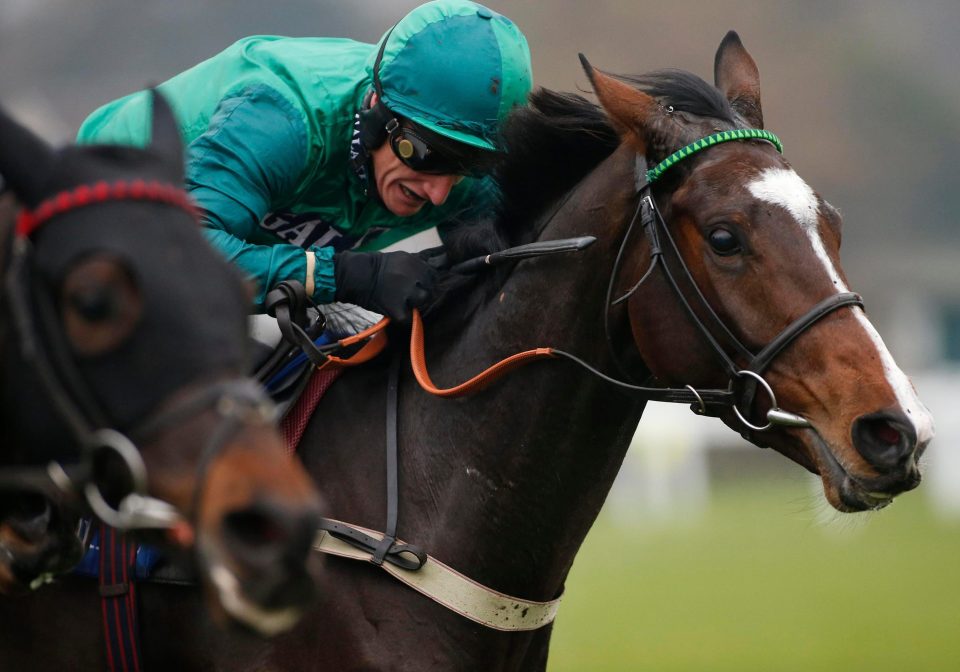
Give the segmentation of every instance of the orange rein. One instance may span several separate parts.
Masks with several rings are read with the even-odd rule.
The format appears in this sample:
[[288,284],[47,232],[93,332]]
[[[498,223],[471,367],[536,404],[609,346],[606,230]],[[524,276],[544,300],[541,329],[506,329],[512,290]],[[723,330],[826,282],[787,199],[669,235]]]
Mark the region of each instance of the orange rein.
[[[410,347],[410,358],[416,380],[425,391],[438,397],[449,398],[463,397],[482,390],[507,373],[535,360],[556,357],[552,348],[537,348],[512,355],[491,366],[464,383],[450,388],[441,389],[434,384],[427,371],[423,322],[419,310],[414,309],[412,313],[412,323]],[[353,366],[368,362],[382,352],[386,345],[387,340],[384,330],[390,322],[390,318],[385,317],[377,323],[356,335],[340,340],[339,345],[346,347],[367,339],[367,343],[355,354],[347,359],[328,355],[327,361],[317,368],[323,369],[329,365],[338,366]]]
[[380,321],[368,328],[352,336],[342,339],[337,343],[342,347],[347,347],[368,339],[366,344],[361,347],[353,356],[345,358],[336,357],[331,355],[327,357],[326,361],[316,368],[322,369],[328,366],[354,366],[368,362],[381,353],[387,344],[387,339],[384,330],[390,321],[388,317],[384,317]]
[[493,365],[462,384],[444,389],[437,388],[428,374],[426,364],[423,323],[419,310],[413,309],[410,351],[410,358],[415,377],[423,389],[433,395],[445,398],[453,398],[465,396],[483,389],[507,373],[528,363],[536,360],[555,357],[552,348],[539,348],[518,353],[508,357]]

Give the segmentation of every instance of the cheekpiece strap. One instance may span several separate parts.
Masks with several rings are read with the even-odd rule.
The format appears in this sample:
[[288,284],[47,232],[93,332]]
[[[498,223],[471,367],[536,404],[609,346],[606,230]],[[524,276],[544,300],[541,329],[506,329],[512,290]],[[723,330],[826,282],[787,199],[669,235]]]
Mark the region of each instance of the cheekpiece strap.
[[783,153],[782,143],[776,135],[768,131],[760,129],[736,129],[721,132],[702,138],[684,147],[670,155],[653,168],[647,171],[647,183],[653,183],[658,179],[670,168],[684,159],[696,153],[715,145],[730,141],[755,139],[764,140],[773,144],[779,153]]
[[26,238],[30,236],[45,223],[54,217],[79,208],[112,201],[137,200],[164,203],[183,209],[194,218],[198,218],[198,210],[183,188],[172,184],[153,181],[134,180],[112,182],[101,181],[91,185],[81,185],[71,190],[59,193],[41,203],[33,210],[23,209],[18,216],[16,226],[16,233],[19,237]]

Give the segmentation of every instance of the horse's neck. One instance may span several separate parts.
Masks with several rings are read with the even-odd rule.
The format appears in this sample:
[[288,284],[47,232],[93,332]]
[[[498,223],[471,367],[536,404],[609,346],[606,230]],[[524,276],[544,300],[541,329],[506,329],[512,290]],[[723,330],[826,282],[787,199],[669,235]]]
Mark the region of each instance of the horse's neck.
[[[429,451],[430,459],[419,456],[416,462],[431,465],[419,474],[420,486],[441,494],[436,513],[424,515],[419,522],[434,531],[437,546],[428,549],[500,589],[533,598],[547,599],[560,589],[576,551],[597,514],[617,472],[643,406],[566,362],[536,363],[513,373],[489,390],[465,402],[435,401],[408,384],[404,392],[417,398],[416,427],[404,432],[408,450]],[[606,286],[632,195],[622,186],[632,184],[632,159],[618,153],[590,175],[545,226],[542,240],[594,234],[599,241],[582,253],[521,261],[495,297],[476,312],[462,338],[428,353],[435,381],[458,382],[507,354],[544,345],[573,353],[607,371],[611,370],[603,337],[603,315]]]

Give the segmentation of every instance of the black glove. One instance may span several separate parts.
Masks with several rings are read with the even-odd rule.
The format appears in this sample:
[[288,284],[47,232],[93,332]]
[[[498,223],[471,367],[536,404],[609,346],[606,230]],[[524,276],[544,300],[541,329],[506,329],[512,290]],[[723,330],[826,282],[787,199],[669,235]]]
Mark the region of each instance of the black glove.
[[416,255],[405,252],[369,253],[344,251],[334,256],[336,289],[335,296],[336,300],[354,304],[387,315],[396,322],[405,323],[410,319],[411,309],[424,307],[433,298],[436,282],[436,271]]

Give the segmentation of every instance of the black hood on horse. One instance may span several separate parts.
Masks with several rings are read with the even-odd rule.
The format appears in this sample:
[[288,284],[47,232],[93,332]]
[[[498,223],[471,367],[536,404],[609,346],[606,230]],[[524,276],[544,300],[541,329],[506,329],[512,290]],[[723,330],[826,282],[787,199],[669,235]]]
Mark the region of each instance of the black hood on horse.
[[65,572],[73,562],[72,549],[79,545],[74,526],[57,524],[86,509],[107,525],[124,530],[150,530],[171,549],[193,551],[213,609],[264,633],[292,625],[312,596],[316,570],[308,555],[319,512],[319,497],[301,466],[287,457],[274,423],[274,407],[248,373],[246,320],[251,300],[240,274],[203,239],[195,207],[184,189],[182,143],[171,110],[159,94],[153,94],[152,139],[148,147],[72,146],[56,151],[0,112],[0,174],[23,207],[14,224],[6,197],[0,225],[3,260],[0,300],[0,527],[0,593],[38,586],[46,575]]
[[[208,371],[211,378],[226,372],[245,369],[245,340],[234,335],[245,330],[244,317],[248,301],[236,276],[226,282],[236,289],[225,293],[222,272],[199,278],[192,269],[220,267],[214,251],[197,239],[197,221],[184,208],[138,200],[110,200],[67,210],[50,219],[31,236],[34,253],[29,271],[34,314],[60,317],[57,324],[43,324],[37,333],[47,351],[71,358],[84,383],[84,390],[70,390],[74,395],[85,394],[110,425],[125,431],[155,409],[196,372]],[[155,100],[152,143],[147,151],[121,146],[71,146],[55,151],[10,119],[0,116],[0,142],[7,150],[0,157],[0,174],[26,207],[34,209],[44,201],[83,186],[137,182],[182,185],[183,177],[181,142],[169,106],[158,96]],[[39,458],[43,447],[63,443],[64,428],[39,404],[29,402],[44,393],[34,371],[15,348],[6,348],[3,405],[19,408],[7,432],[34,437],[31,459]],[[76,312],[93,317],[127,309],[127,332],[114,347],[69,346],[59,335],[72,325],[63,323],[64,301],[73,301]],[[127,275],[128,296],[98,296],[96,288],[79,287],[67,298],[63,288],[72,268],[95,257],[111,258]],[[158,206],[170,209],[168,217],[152,215]],[[85,340],[107,338],[88,328]]]

